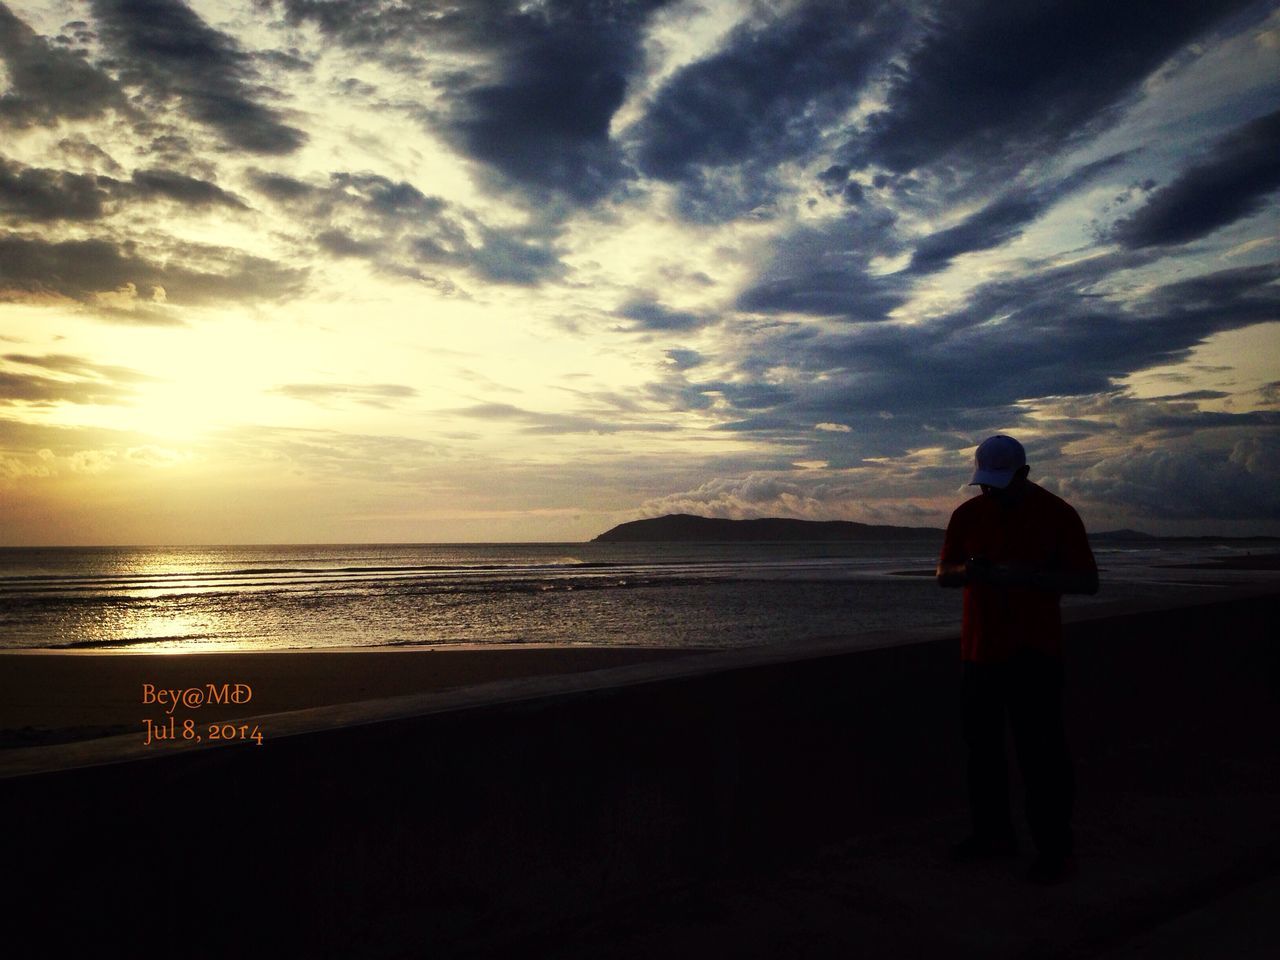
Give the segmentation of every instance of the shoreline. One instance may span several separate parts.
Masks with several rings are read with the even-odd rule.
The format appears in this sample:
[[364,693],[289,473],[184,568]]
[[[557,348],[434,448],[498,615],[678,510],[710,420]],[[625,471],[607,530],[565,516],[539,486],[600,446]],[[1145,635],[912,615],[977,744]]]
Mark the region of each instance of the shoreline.
[[[1277,940],[1269,890],[1280,894],[1279,771],[1271,735],[1280,709],[1280,660],[1270,635],[1280,603],[1275,587],[1265,592],[1209,591],[1154,610],[1129,602],[1077,613],[1066,624],[1068,727],[1082,787],[1076,821],[1082,877],[1049,893],[1022,880],[1029,853],[1007,864],[956,868],[944,856],[965,822],[955,631],[898,631],[509,681],[263,717],[266,748],[143,748],[137,736],[6,754],[4,815],[23,826],[13,844],[30,900],[18,900],[17,915],[48,932],[69,901],[84,905],[89,921],[67,931],[73,936],[192,939],[214,956],[242,953],[246,930],[303,944],[304,951],[354,956],[457,955],[645,958],[660,955],[778,956],[778,945],[814,943],[833,947],[811,955],[967,956],[1006,960],[1041,954],[1114,959],[1141,942],[1189,947],[1176,955],[1271,955],[1228,946]],[[204,887],[273,895],[221,898],[217,915],[190,909],[191,884],[155,882],[176,864],[198,864]],[[1190,937],[1170,928],[1205,915],[1240,921]],[[311,657],[309,664],[342,664],[346,657]],[[138,923],[142,907],[159,925]]]
[[[959,624],[818,636],[803,641],[734,648],[622,647],[536,643],[313,648],[165,653],[131,650],[35,649],[0,651],[0,770],[53,769],[82,762],[81,753],[108,756],[114,743],[129,757],[151,724],[192,719],[199,724],[268,718],[274,728],[320,730],[427,708],[445,710],[507,696],[514,690],[522,697],[552,696],[560,689],[582,690],[637,678],[700,674],[707,671],[959,638]],[[1063,625],[1187,608],[1223,601],[1280,594],[1277,584],[1199,586],[1175,598],[1111,600],[1063,609]],[[241,702],[205,703],[196,712],[144,701],[143,683],[164,691],[244,684],[253,692]]]
[[[146,730],[146,721],[166,722],[163,705],[144,703],[144,683],[162,691],[246,683],[253,693],[241,703],[208,703],[196,713],[176,709],[172,715],[204,723],[332,711],[349,713],[358,705],[374,706],[397,700],[467,696],[472,688],[502,688],[505,684],[554,688],[557,676],[576,688],[592,682],[586,675],[601,671],[602,683],[613,671],[685,671],[674,662],[705,657],[707,665],[774,661],[813,655],[815,651],[870,649],[959,636],[959,622],[937,626],[812,637],[806,641],[737,648],[701,648],[497,643],[277,649],[246,649],[175,653],[118,649],[28,649],[0,651],[0,758],[13,761],[43,747],[65,748],[112,738],[135,740]],[[1159,600],[1114,600],[1063,609],[1063,623],[1153,612],[1280,592],[1277,584],[1188,584],[1200,588]]]

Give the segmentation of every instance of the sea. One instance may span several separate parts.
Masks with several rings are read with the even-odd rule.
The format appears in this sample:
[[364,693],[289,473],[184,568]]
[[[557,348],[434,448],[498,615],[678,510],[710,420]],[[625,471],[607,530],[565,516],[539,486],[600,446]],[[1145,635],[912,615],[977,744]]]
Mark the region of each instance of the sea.
[[[30,649],[171,652],[509,644],[730,648],[959,623],[960,592],[938,589],[931,576],[939,545],[924,540],[838,543],[569,543],[0,548],[0,649]],[[1227,542],[1144,541],[1094,545],[1103,586],[1096,597],[1065,597],[1067,606],[1118,600],[1176,598],[1192,584],[1212,591],[1263,580],[1275,582],[1275,572],[1186,568],[1177,565],[1276,549]]]

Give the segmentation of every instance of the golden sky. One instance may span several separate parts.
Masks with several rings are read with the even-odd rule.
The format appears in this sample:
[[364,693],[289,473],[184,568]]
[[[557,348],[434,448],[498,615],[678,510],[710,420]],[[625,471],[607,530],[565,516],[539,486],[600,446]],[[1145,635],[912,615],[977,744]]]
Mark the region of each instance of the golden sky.
[[1133,527],[1163,533],[1280,533],[1280,333],[1276,193],[1280,186],[1280,16],[1275,2],[1006,4],[829,2],[395,2],[391,0],[27,0],[0,3],[0,544],[584,540],[622,520],[677,511],[736,517],[776,515],[941,526],[965,493],[974,445],[991,432],[1010,432],[1027,444],[1034,476],[1078,505],[1090,529]]

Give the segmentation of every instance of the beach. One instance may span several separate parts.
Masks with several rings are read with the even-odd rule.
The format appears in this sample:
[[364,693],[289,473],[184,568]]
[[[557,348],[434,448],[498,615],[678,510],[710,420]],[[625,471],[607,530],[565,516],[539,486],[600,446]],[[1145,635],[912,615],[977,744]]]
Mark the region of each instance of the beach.
[[[1067,624],[1068,720],[1079,773],[1079,880],[1047,894],[1022,880],[1026,859],[958,873],[942,852],[965,828],[954,631],[921,631],[654,659],[586,669],[591,653],[571,650],[577,673],[511,676],[518,669],[564,667],[552,651],[453,651],[464,686],[256,716],[269,737],[259,745],[142,747],[138,733],[6,752],[49,762],[39,774],[8,771],[0,814],[23,826],[11,845],[25,891],[14,911],[82,948],[179,938],[198,955],[233,956],[260,935],[330,956],[796,956],[1123,957],[1147,943],[1161,956],[1264,956],[1280,939],[1271,915],[1280,868],[1280,773],[1272,736],[1280,721],[1280,666],[1269,638],[1280,596],[1205,592],[1176,608],[1090,610]],[[119,670],[125,689],[143,680],[134,667],[164,662],[173,682],[275,683],[305,685],[309,670],[329,671],[327,699],[370,689],[337,653],[262,659],[259,673],[190,674],[177,657],[29,655],[34,679],[53,662]],[[411,673],[397,665],[430,664],[439,651],[368,653],[379,677]],[[257,654],[187,661],[245,670]],[[62,929],[55,918],[69,902],[84,922]],[[422,666],[428,684],[445,677]]]

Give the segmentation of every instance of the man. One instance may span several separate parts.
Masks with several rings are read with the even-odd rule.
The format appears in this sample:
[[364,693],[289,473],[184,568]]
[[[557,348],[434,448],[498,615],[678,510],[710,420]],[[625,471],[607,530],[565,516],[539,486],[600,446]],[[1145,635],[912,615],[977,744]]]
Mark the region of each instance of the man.
[[952,849],[953,860],[966,861],[1013,855],[1017,848],[1011,815],[1004,743],[1007,710],[1024,784],[1028,824],[1038,854],[1030,878],[1043,883],[1061,882],[1075,871],[1070,820],[1075,784],[1063,726],[1060,596],[1065,593],[1097,593],[1097,570],[1080,517],[1069,504],[1030,481],[1024,448],[1014,438],[996,434],[977,447],[973,480],[983,492],[956,508],[949,522],[936,574],[941,587],[964,587],[961,649],[963,665],[962,697],[972,835]]

